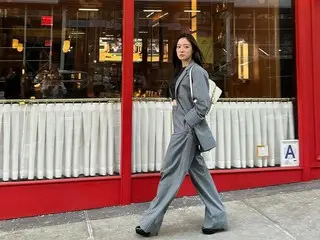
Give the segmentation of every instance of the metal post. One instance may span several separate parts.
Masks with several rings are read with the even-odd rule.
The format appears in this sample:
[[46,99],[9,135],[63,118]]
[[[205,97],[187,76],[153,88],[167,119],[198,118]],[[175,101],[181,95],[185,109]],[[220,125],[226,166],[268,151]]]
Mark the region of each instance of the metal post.
[[268,54],[269,52],[268,61],[268,75],[269,91],[269,95],[271,98],[272,94],[272,81],[270,77],[272,73],[271,70],[271,44],[270,27],[270,1],[268,1],[268,11],[267,15],[268,29]]
[[62,11],[62,25],[61,40],[61,44],[60,61],[60,70],[64,70],[65,60],[65,53],[63,51],[63,45],[66,38],[66,11],[68,10],[64,9]]
[[254,9],[252,14],[253,16],[253,50],[254,56],[253,56],[254,58],[254,62],[256,59],[255,60],[256,56],[256,53],[255,55],[256,51],[256,13]]
[[27,68],[26,67],[26,54],[27,38],[27,6],[25,6],[24,21],[24,41],[23,56],[23,69]]
[[236,31],[236,17],[234,4],[232,8],[233,18],[233,58],[237,57],[236,56],[236,48],[235,43],[237,42]]
[[229,91],[227,91],[228,87],[229,74],[230,70],[231,54],[231,15],[229,11],[226,11],[226,17],[225,22],[226,20],[225,31],[226,36],[225,45],[227,57],[226,60],[227,64],[226,65],[227,73],[228,74],[224,75],[224,89],[228,94],[229,95]]
[[226,43],[225,45],[227,53],[227,58],[226,58],[228,65],[231,61],[231,14],[228,12],[226,12]]
[[274,47],[275,67],[275,85],[276,89],[275,90],[276,97],[280,97],[281,95],[281,88],[280,69],[280,52],[279,54],[280,49],[280,45],[279,40],[280,42],[279,35],[279,0],[275,0],[274,3]]
[[[52,67],[52,52],[53,36],[53,22],[52,22],[50,30],[50,45],[49,60],[49,69],[53,68]],[[53,20],[53,7],[51,7],[51,16]]]

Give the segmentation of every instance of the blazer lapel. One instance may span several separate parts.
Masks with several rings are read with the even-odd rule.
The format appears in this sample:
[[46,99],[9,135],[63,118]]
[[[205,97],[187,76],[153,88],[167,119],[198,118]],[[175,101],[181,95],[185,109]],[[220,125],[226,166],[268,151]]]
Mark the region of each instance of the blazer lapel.
[[177,91],[178,87],[182,80],[189,71],[190,69],[195,63],[192,59],[191,62],[189,64],[180,75],[176,82],[175,87],[175,96],[177,96]]

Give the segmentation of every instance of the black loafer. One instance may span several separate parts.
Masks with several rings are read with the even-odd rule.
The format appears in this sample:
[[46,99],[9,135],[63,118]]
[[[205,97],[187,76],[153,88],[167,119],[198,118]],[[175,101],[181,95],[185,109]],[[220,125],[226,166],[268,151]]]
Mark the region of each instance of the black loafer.
[[140,228],[142,227],[138,226],[135,228],[137,234],[138,234],[144,237],[150,237],[151,235],[151,233],[150,232],[146,232],[142,229]]
[[202,233],[208,235],[209,235],[225,231],[227,229],[223,228],[206,228],[202,227]]

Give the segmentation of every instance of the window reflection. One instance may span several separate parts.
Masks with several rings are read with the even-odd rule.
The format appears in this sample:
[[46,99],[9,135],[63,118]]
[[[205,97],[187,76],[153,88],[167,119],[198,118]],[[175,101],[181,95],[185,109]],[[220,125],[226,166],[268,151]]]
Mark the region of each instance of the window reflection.
[[[182,32],[191,32],[197,39],[205,56],[206,63],[205,67],[214,81],[223,89],[223,97],[291,97],[295,95],[294,63],[292,55],[293,43],[293,18],[291,0],[265,0],[261,1],[249,0],[237,0],[233,1],[217,0],[205,1],[199,0],[177,1],[151,1],[135,0],[135,24],[133,45],[134,75],[134,97],[169,97],[168,87],[172,76],[171,51],[175,40]],[[66,93],[60,97],[69,98],[102,97],[120,97],[121,89],[122,33],[122,1],[100,0],[91,1],[53,0],[45,4],[35,5],[31,3],[23,4],[18,2],[2,4],[0,10],[0,98],[46,98],[41,91],[41,82],[52,71],[58,72],[58,77],[66,88]]]
[[[248,0],[224,1],[220,0],[203,1],[199,0],[181,1],[160,1],[156,3],[152,1],[135,0],[135,39],[141,39],[141,61],[134,61],[134,90],[135,96],[144,97],[169,97],[168,86],[172,77],[171,50],[177,37],[183,32],[191,32],[197,40],[205,56],[205,67],[211,77],[223,91],[223,97],[295,97],[295,80],[292,73],[295,67],[292,55],[293,43],[293,26],[294,26],[291,1],[276,1],[266,0],[262,1]],[[137,84],[137,79],[145,79],[145,84]]]
[[[75,98],[98,97],[120,97],[121,83],[121,50],[122,30],[122,1],[78,1],[65,0],[61,1],[54,1],[50,4],[23,4],[16,0],[14,4],[3,4],[0,9],[0,74],[0,98]],[[53,88],[52,83],[64,89],[58,93],[49,93]]]

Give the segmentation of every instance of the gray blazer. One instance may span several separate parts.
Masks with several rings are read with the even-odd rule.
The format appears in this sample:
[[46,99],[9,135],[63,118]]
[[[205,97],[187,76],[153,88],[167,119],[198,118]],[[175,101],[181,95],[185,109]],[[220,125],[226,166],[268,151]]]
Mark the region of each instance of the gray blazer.
[[[181,119],[183,124],[187,125],[195,134],[197,138],[202,152],[208,151],[216,146],[216,142],[205,118],[210,108],[211,104],[209,93],[209,79],[207,71],[193,61],[184,69],[184,70],[179,77],[176,82],[175,89],[175,93],[177,104],[177,109],[181,108],[184,111],[177,111],[174,116]],[[195,102],[191,99],[190,85],[189,80],[189,73],[192,66],[193,93]]]

